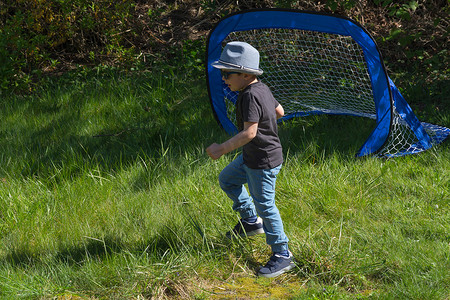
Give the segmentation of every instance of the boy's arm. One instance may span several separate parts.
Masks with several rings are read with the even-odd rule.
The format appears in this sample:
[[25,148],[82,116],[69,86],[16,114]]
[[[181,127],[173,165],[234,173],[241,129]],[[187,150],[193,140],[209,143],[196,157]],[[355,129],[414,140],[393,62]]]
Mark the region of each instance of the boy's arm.
[[275,109],[277,117],[277,119],[278,119],[284,116],[284,110],[282,106],[281,105],[280,103]]
[[244,122],[244,129],[236,135],[231,138],[223,143],[219,144],[214,143],[206,149],[207,154],[213,159],[215,160],[219,158],[223,155],[230,152],[243,146],[252,140],[256,136],[258,127],[258,122]]

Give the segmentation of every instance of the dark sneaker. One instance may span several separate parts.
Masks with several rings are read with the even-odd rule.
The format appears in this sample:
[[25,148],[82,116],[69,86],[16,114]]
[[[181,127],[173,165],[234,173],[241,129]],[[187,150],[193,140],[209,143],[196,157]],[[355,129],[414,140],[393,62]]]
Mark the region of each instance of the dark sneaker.
[[294,268],[295,266],[294,260],[292,255],[293,254],[289,252],[289,257],[287,257],[277,254],[272,255],[272,256],[265,266],[260,268],[258,272],[258,276],[266,277],[267,278],[271,278],[276,277]]
[[259,216],[256,222],[252,223],[247,222],[241,219],[238,223],[234,228],[233,230],[226,233],[226,236],[231,239],[234,236],[246,237],[264,233],[262,220]]

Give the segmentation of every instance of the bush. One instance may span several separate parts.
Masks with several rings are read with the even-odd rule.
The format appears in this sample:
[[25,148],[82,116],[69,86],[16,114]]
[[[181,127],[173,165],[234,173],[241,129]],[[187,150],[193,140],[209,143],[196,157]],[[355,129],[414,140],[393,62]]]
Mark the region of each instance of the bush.
[[91,67],[108,66],[134,68],[142,63],[146,68],[156,62],[170,64],[175,67],[179,66],[181,58],[197,64],[197,54],[204,51],[204,40],[212,26],[222,17],[229,13],[245,9],[270,7],[291,8],[340,14],[360,22],[376,39],[389,68],[396,71],[418,72],[424,74],[425,83],[448,79],[448,56],[445,51],[448,47],[448,23],[447,18],[450,8],[446,0],[417,1],[413,0],[377,0],[373,1],[335,0],[318,1],[266,0],[262,1],[250,0],[236,2],[232,1],[192,0],[175,1],[169,0],[152,1],[110,0],[0,0],[0,94],[6,91],[31,91],[41,75],[75,69],[80,65]]
[[[133,49],[132,45],[126,42],[123,33],[128,30],[127,22],[134,6],[131,0],[113,1],[63,0],[13,0],[7,2],[0,11],[0,54],[1,58],[0,75],[0,85],[2,90],[11,89],[15,90],[32,89],[31,80],[44,72],[52,71],[59,64],[64,64],[65,60],[72,61],[78,60],[86,62],[86,58],[93,62],[107,58],[121,61],[125,59]],[[60,59],[63,55],[66,59]]]

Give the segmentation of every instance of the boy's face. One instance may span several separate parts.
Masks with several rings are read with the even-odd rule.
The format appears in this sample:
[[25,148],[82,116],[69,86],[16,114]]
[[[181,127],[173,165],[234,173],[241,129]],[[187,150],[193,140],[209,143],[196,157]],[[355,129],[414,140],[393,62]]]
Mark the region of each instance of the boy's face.
[[243,89],[248,86],[249,82],[249,76],[251,75],[240,73],[235,73],[231,72],[228,76],[222,76],[223,81],[224,79],[225,84],[227,84],[231,91],[239,91]]

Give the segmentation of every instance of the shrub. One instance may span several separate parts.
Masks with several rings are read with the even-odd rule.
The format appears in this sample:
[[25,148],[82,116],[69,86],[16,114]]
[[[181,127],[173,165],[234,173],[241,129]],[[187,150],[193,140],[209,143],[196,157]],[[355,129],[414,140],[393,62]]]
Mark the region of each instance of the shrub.
[[[93,62],[100,59],[111,58],[119,61],[124,60],[133,48],[131,44],[127,43],[122,33],[128,32],[127,24],[133,5],[131,0],[113,1],[63,0],[11,0],[6,3],[0,11],[0,54],[1,58],[0,75],[0,86],[3,91],[9,88],[16,89],[32,89],[31,82],[32,76],[39,76],[41,72],[51,71],[65,60],[75,61],[80,59],[86,62],[86,56]],[[64,60],[59,58],[65,56]]]

